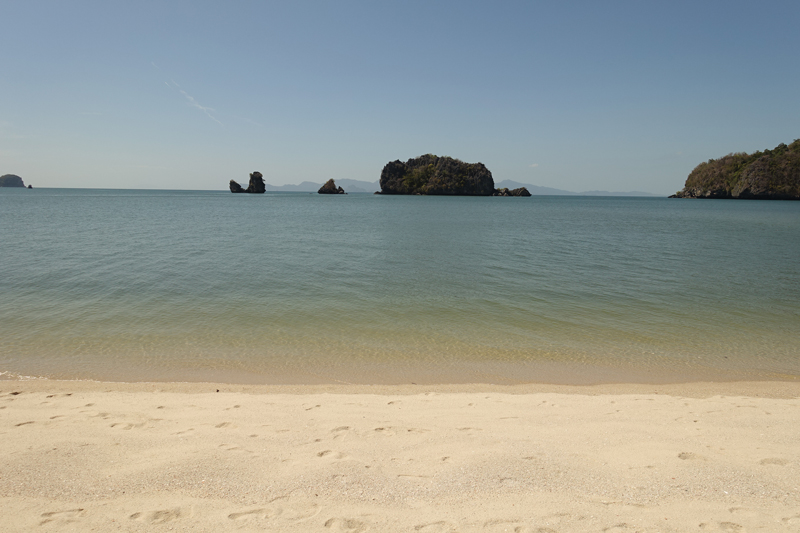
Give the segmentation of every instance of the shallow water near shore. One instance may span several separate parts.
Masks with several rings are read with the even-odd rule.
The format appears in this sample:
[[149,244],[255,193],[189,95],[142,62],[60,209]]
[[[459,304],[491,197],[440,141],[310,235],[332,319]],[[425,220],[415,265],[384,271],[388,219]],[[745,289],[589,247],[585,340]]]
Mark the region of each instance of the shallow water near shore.
[[659,198],[560,197],[512,198],[340,196],[294,193],[232,196],[229,192],[49,189],[0,189],[0,369],[6,379],[18,376],[133,381],[202,381],[256,383],[511,383],[530,382],[575,383],[763,379],[798,380],[800,368],[800,202],[670,200]]

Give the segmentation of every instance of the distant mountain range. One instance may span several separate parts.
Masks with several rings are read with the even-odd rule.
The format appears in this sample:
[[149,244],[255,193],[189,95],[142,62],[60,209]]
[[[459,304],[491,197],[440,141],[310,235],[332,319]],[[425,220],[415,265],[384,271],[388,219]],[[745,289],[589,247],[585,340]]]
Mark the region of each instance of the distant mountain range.
[[[523,186],[533,195],[559,195],[582,196],[661,196],[655,194],[638,191],[619,192],[605,191],[593,191],[575,192],[517,182],[510,180],[505,180],[495,183],[495,188],[504,188],[515,189]],[[372,182],[348,179],[335,180],[337,186],[341,186],[347,193],[373,193],[380,190],[379,181]],[[297,185],[291,185],[274,186],[266,183],[266,191],[303,192],[317,192],[323,184],[305,181]]]
[[547,187],[538,186],[534,185],[517,182],[510,180],[504,180],[495,184],[495,188],[502,188],[506,187],[511,189],[525,186],[532,195],[559,195],[582,196],[661,196],[656,194],[639,191],[630,191],[624,192],[595,190],[591,191],[575,192]]
[[[348,179],[337,179],[335,182],[337,186],[341,186],[347,193],[373,193],[380,190],[380,186],[378,181],[372,182]],[[308,181],[304,181],[297,185],[289,184],[290,185],[274,186],[266,183],[266,191],[303,192],[317,192],[323,184]]]

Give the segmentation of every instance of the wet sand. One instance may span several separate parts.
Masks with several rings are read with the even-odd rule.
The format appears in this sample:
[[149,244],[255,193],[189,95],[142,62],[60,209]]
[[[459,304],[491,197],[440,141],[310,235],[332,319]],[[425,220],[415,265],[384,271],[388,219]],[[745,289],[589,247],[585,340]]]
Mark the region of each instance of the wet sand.
[[723,531],[800,531],[800,384],[790,382],[697,383],[676,385],[528,386],[468,385],[400,386],[255,386],[212,384],[118,383],[10,380],[0,382],[0,505],[3,510],[1,531],[182,531],[418,531],[422,532]]

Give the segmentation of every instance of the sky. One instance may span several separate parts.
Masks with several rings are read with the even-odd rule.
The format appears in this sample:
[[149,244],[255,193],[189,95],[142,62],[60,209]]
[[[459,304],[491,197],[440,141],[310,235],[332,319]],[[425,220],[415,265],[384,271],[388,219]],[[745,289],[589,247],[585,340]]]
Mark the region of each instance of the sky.
[[497,182],[507,180],[574,191],[603,190],[674,194],[697,164],[733,152],[753,152],[800,139],[800,2],[673,1],[471,2],[385,2],[23,1],[0,1],[4,22],[0,37],[0,172],[17,174],[36,187],[66,187],[224,190],[231,178],[246,184],[249,172],[262,171],[267,183],[277,185],[332,179],[378,180],[385,163],[433,153],[486,164]]

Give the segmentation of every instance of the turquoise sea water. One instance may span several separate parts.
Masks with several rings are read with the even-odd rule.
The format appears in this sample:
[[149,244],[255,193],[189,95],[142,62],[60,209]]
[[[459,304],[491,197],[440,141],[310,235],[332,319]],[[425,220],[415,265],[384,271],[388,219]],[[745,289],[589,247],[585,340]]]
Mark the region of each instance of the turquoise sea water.
[[495,198],[350,195],[334,196],[299,193],[236,195],[223,192],[51,189],[0,189],[0,370],[6,378],[22,375],[77,379],[306,383],[333,382],[379,383],[685,381],[703,379],[798,379],[800,375],[800,202],[670,200],[659,198],[560,197]]

